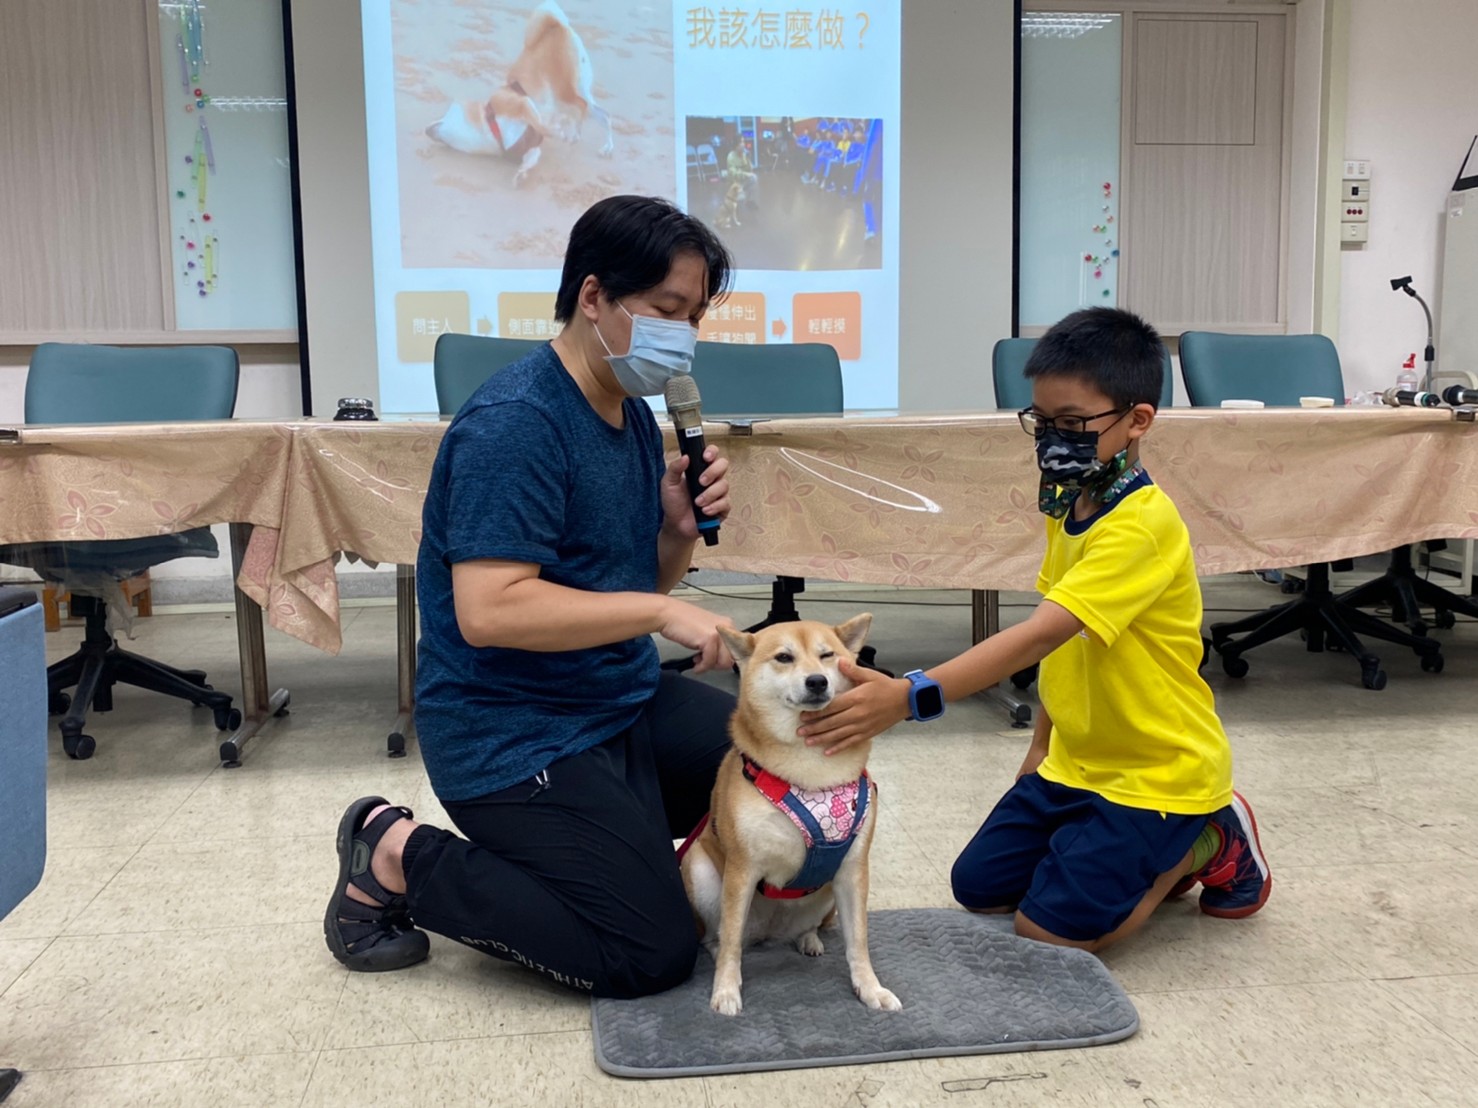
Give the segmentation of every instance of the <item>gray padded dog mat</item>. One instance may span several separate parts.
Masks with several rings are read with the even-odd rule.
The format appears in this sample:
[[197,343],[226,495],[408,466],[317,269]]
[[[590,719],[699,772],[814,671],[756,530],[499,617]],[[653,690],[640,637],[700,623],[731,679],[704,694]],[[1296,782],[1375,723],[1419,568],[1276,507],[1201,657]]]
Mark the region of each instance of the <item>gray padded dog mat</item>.
[[939,1056],[1005,1053],[1099,1045],[1126,1039],[1138,1029],[1138,1016],[1130,1000],[1095,956],[1080,950],[1052,946],[1015,936],[1008,917],[986,917],[952,909],[878,911],[869,914],[869,947],[878,977],[904,1004],[901,1012],[872,1011],[851,990],[840,930],[822,931],[827,950],[820,958],[805,957],[788,944],[767,944],[746,950],[743,965],[743,1011],[736,1017],[719,1016],[709,1008],[714,963],[705,950],[690,981],[663,994],[631,1001],[599,999],[592,1002],[596,1063],[616,1076],[654,1078],[845,1065]]

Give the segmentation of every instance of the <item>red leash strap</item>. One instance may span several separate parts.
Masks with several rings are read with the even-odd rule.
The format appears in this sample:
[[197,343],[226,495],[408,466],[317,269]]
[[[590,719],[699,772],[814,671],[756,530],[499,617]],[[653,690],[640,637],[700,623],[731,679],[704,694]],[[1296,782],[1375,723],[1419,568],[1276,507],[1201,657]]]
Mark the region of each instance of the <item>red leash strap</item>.
[[761,767],[746,756],[743,762],[744,776],[754,784],[758,791],[776,805],[782,804],[790,789],[789,783]]
[[705,829],[709,821],[711,813],[704,815],[695,828],[677,850],[676,855],[677,862],[681,862],[688,850]]

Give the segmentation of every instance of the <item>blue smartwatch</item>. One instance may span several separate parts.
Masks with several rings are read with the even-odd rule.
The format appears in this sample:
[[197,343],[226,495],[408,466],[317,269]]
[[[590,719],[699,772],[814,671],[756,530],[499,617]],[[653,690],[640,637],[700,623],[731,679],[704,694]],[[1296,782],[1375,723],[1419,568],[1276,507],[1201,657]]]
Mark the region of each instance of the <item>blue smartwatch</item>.
[[910,682],[909,697],[910,719],[921,722],[936,719],[943,715],[945,708],[945,702],[941,687],[938,682],[926,676],[922,670],[914,670],[903,675]]

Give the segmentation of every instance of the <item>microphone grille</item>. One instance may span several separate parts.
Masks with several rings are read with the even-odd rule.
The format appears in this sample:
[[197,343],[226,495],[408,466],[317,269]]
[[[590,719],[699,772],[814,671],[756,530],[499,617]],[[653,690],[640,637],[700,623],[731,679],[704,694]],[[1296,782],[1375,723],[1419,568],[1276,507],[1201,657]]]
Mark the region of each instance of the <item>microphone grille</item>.
[[698,386],[689,374],[678,374],[669,379],[664,386],[664,396],[666,405],[669,409],[684,407],[697,407],[701,404]]

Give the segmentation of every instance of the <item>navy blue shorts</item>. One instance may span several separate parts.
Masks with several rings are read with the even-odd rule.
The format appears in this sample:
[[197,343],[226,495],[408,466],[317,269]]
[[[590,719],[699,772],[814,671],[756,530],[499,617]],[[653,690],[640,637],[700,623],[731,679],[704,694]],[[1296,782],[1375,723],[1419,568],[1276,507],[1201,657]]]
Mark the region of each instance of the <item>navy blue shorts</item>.
[[1094,793],[1057,784],[1032,773],[1020,778],[1002,798],[953,866],[953,895],[963,907],[978,909],[1017,907],[1028,919],[1052,934],[1074,941],[1090,941],[1111,933],[1125,921],[1155,881],[1182,861],[1207,822],[1208,817],[1167,814],[1115,804]]

